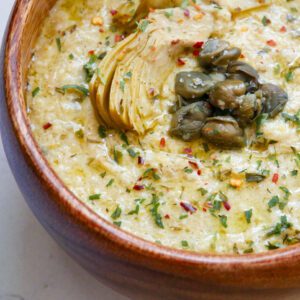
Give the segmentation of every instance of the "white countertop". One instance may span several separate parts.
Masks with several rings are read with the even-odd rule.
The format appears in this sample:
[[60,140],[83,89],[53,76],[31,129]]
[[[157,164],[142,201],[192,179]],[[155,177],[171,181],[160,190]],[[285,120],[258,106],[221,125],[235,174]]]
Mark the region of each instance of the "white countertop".
[[[99,300],[125,300],[125,298],[117,294],[97,281],[65,254],[48,235],[31,213],[18,189],[7,163],[3,150],[2,144],[0,141],[0,258],[0,300]],[[5,25],[14,0],[0,0],[0,40],[2,40]]]
[[[48,235],[34,217],[27,206],[15,182],[7,163],[1,141],[0,144],[0,255],[0,300],[101,300],[126,300],[125,298],[117,294],[97,281],[65,254]],[[1,42],[5,25],[14,0],[0,0],[0,40]],[[300,300],[300,293],[291,290],[282,300]]]

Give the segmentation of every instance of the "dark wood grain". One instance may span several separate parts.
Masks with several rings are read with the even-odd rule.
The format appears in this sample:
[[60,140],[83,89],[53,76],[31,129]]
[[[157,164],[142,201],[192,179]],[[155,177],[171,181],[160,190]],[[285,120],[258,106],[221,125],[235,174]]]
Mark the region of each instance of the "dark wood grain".
[[282,299],[289,289],[300,287],[300,249],[298,245],[287,248],[260,254],[250,254],[241,256],[200,254],[192,253],[171,249],[150,243],[123,231],[102,219],[73,195],[53,171],[43,156],[32,135],[25,109],[24,89],[26,85],[26,78],[32,47],[44,19],[56,0],[18,0],[14,9],[1,52],[1,98],[0,117],[2,138],[9,163],[20,188],[29,206],[39,221],[57,242],[80,264],[100,280],[134,299],[164,299],[168,300],[211,299],[236,299]]

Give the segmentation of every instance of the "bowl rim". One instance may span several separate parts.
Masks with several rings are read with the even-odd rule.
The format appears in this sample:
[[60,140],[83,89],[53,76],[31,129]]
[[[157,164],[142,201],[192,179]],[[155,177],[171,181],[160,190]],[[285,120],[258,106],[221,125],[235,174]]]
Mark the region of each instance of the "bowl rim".
[[8,109],[10,121],[12,122],[14,132],[22,151],[31,167],[42,182],[54,196],[56,202],[70,213],[71,217],[77,222],[83,224],[88,231],[92,232],[94,236],[99,236],[103,235],[120,248],[126,249],[131,252],[141,254],[146,258],[183,266],[189,266],[206,269],[211,268],[216,268],[228,273],[237,272],[237,268],[242,270],[249,269],[256,271],[263,269],[266,264],[275,266],[279,261],[282,263],[295,259],[299,260],[300,256],[300,245],[294,245],[284,248],[260,253],[246,254],[225,254],[201,253],[182,250],[160,245],[146,240],[137,236],[118,227],[107,221],[91,209],[71,192],[55,172],[46,159],[33,136],[25,109],[25,96],[22,86],[21,53],[22,25],[25,20],[31,4],[32,0],[16,0],[7,29],[7,34],[4,35],[3,44],[4,57],[2,62],[3,66],[3,73],[4,95]]

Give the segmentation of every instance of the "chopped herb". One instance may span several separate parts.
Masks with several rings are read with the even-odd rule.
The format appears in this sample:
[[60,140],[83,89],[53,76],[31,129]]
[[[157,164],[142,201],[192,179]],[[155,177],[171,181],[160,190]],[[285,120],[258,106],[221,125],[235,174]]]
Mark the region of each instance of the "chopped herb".
[[253,213],[252,209],[248,209],[250,210],[247,210],[244,212],[247,223],[250,224],[251,223],[252,213]]
[[185,240],[181,241],[181,246],[184,248],[188,248],[189,247],[189,243]]
[[117,207],[113,213],[112,212],[111,218],[114,220],[118,219],[121,215],[122,211],[122,210],[118,205]]
[[61,52],[62,47],[61,44],[61,40],[58,36],[56,39],[56,44],[59,52]]
[[113,223],[113,224],[119,227],[121,227],[122,223],[121,221],[116,221],[114,222]]
[[260,130],[263,125],[267,120],[268,118],[268,114],[264,113],[265,114],[261,114],[256,120],[256,136],[258,137],[263,135],[263,134]]
[[182,7],[183,8],[187,8],[189,6],[190,2],[189,0],[182,0],[181,8]]
[[106,172],[104,172],[99,175],[103,178],[106,176]]
[[280,222],[275,225],[266,235],[268,237],[275,235],[279,235],[283,232],[292,227],[292,225],[291,223],[287,221],[287,217],[284,215],[280,217]]
[[32,91],[32,96],[34,99],[35,95],[36,97],[37,95],[40,91],[40,89],[41,88],[37,87]]
[[221,224],[224,228],[227,228],[228,227],[227,222],[227,216],[223,215],[219,215],[219,219]]
[[246,173],[246,181],[250,183],[256,182],[257,183],[261,182],[266,179],[266,176],[260,173]]
[[269,250],[273,250],[281,248],[283,246],[279,243],[271,243],[269,240],[268,243],[264,246]]
[[107,183],[106,187],[110,187],[114,182],[114,179],[109,179],[111,180]]
[[173,16],[173,11],[171,10],[167,11],[166,10],[165,15],[168,19],[169,18],[172,16]]
[[98,54],[98,59],[101,60],[103,60],[105,57],[107,53],[108,52],[105,52],[101,53],[99,56]]
[[150,210],[151,214],[154,219],[155,223],[159,228],[164,229],[164,225],[162,221],[162,217],[158,210],[160,205],[159,201],[159,197],[158,199],[157,195],[153,194],[152,197],[152,203],[151,201],[152,208]]
[[146,29],[150,23],[149,20],[143,19],[145,20],[143,20],[137,24],[138,31],[139,29],[141,32],[145,32]]
[[124,76],[124,79],[130,79],[132,76],[132,72],[131,71],[127,72]]
[[203,188],[199,188],[198,191],[200,191],[201,195],[204,196],[209,192],[207,190]]
[[262,19],[262,23],[264,26],[268,26],[271,22],[265,15]]
[[133,150],[135,149],[129,148],[128,147],[127,151],[129,155],[133,158],[136,158],[138,154],[138,153]]
[[184,214],[179,216],[179,220],[182,220],[188,218],[188,214]]
[[129,145],[129,143],[127,135],[123,132],[121,132],[120,135],[121,140],[125,142],[126,145]]
[[122,78],[119,83],[120,84],[120,88],[122,91],[123,93],[125,90],[125,82]]
[[94,194],[89,196],[89,200],[99,200],[101,198],[101,194]]
[[279,189],[283,191],[285,195],[285,199],[287,200],[291,194],[291,193],[286,187],[282,186],[280,186]]
[[75,136],[80,139],[82,139],[84,137],[84,133],[82,129],[80,129],[75,132]]
[[83,86],[81,85],[65,85],[59,88],[56,88],[56,91],[62,94],[64,94],[69,91],[72,92],[76,92],[81,94],[85,96],[88,96],[89,94],[89,90]]
[[143,174],[143,178],[145,178],[151,175],[154,180],[160,180],[160,176],[157,174],[157,170],[154,168],[148,168]]
[[281,68],[279,64],[276,64],[276,65],[273,70],[275,75],[279,75],[281,70]]
[[118,164],[120,164],[122,160],[123,156],[123,153],[120,151],[116,149],[116,148],[115,146],[113,154],[114,156],[114,161]]
[[131,211],[127,214],[130,215],[134,215],[134,214],[138,215],[139,214],[140,206],[141,205],[137,204],[134,210]]
[[209,145],[206,143],[201,144],[203,145],[203,148],[206,153],[210,151]]
[[298,126],[300,130],[300,109],[296,114],[292,115],[293,114],[289,114],[285,112],[284,112],[281,114],[283,118],[286,122],[291,122]]
[[187,167],[185,167],[184,170],[185,173],[193,173],[193,170],[191,168]]
[[106,138],[107,136],[106,128],[104,126],[100,125],[98,129],[98,133],[101,138]]
[[71,60],[75,59],[74,58],[74,56],[71,52],[71,54],[69,54],[68,58]]
[[278,196],[274,196],[269,200],[268,205],[268,207],[271,209],[272,208],[279,204],[280,200]]
[[294,77],[294,75],[293,71],[289,71],[289,72],[285,74],[285,79],[288,83],[289,82],[293,81]]
[[291,176],[297,176],[298,174],[298,170],[292,170],[291,172]]
[[86,81],[88,84],[91,80],[97,68],[97,63],[96,65],[97,57],[96,55],[91,55],[91,56],[88,62],[83,66],[83,71],[84,69],[86,77]]

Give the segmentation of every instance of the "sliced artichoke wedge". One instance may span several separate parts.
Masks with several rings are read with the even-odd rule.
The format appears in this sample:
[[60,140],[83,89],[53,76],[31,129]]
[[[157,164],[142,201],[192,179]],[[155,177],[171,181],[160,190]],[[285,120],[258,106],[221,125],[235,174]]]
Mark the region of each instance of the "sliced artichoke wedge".
[[107,127],[125,130],[134,130],[141,135],[154,127],[163,113],[159,104],[161,94],[165,83],[170,75],[177,67],[178,58],[185,53],[187,47],[192,47],[196,41],[205,40],[210,36],[213,30],[213,18],[210,14],[204,15],[201,19],[192,17],[199,15],[199,11],[190,6],[191,18],[183,18],[183,9],[174,7],[172,17],[168,17],[165,10],[157,10],[149,15],[147,20],[141,20],[148,25],[138,30],[116,46],[104,59],[100,64],[90,84],[90,91],[91,99],[102,123]]

